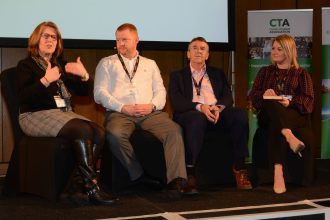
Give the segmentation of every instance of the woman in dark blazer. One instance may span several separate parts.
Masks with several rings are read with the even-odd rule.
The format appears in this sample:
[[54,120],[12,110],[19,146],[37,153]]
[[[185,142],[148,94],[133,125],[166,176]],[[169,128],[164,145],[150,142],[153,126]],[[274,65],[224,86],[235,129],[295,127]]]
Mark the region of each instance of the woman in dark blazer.
[[[97,158],[104,143],[105,135],[104,129],[95,123],[84,117],[73,112],[71,104],[71,92],[75,92],[86,95],[88,90],[88,85],[89,75],[79,57],[76,62],[66,63],[61,57],[63,50],[63,44],[60,32],[57,26],[52,22],[43,22],[35,28],[30,37],[28,43],[28,57],[18,63],[17,70],[17,86],[19,97],[19,124],[24,133],[30,136],[40,137],[44,136],[53,137],[61,137],[71,141],[75,154],[77,167],[83,180],[82,187],[87,200],[96,204],[111,204],[116,200],[99,189],[97,181],[97,176],[93,168],[94,158]],[[77,195],[77,192],[72,195]]]

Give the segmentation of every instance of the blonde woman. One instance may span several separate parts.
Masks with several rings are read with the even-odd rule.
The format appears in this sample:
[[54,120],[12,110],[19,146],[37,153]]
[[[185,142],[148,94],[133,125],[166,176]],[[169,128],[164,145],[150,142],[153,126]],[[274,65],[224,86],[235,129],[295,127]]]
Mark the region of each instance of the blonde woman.
[[274,166],[274,184],[273,188],[275,193],[280,194],[286,192],[285,179],[284,181],[283,169],[287,147],[290,147],[295,154],[301,156],[306,145],[293,134],[292,130],[302,127],[305,127],[308,122],[308,116],[313,110],[314,94],[312,81],[309,73],[298,64],[297,57],[297,51],[294,38],[285,34],[277,36],[272,42],[271,60],[272,64],[268,66],[261,68],[256,77],[251,91],[249,95],[251,99],[253,107],[258,111],[258,120],[259,126],[267,127],[268,131],[268,149],[271,162]]

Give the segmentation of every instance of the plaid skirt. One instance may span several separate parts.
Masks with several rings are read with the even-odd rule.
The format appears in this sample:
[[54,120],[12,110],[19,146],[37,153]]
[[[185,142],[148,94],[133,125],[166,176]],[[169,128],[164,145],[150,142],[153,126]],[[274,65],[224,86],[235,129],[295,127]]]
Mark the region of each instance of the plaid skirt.
[[29,112],[23,113],[19,115],[19,123],[22,130],[25,134],[29,136],[40,137],[56,137],[63,126],[69,121],[76,118],[88,121],[91,121],[83,116],[77,114],[72,111],[64,112],[59,109],[52,109],[48,110],[44,110],[35,112]]

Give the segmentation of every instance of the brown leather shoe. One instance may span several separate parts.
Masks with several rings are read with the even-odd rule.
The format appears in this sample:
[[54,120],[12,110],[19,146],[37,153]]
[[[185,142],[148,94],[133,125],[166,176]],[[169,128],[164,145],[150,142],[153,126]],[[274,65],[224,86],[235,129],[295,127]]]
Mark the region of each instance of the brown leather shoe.
[[183,194],[188,195],[195,195],[199,193],[197,189],[197,182],[195,176],[191,175],[189,175],[187,179],[187,181],[184,185],[182,189]]
[[252,185],[249,179],[247,170],[243,169],[244,170],[236,170],[234,167],[233,170],[236,180],[238,190],[239,189],[252,189]]

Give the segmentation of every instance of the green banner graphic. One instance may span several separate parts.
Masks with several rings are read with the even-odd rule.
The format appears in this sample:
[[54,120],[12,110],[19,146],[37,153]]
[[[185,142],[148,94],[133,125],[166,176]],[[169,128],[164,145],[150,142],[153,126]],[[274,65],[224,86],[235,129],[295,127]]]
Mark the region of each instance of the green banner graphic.
[[[252,11],[248,11],[248,57],[249,55],[248,64],[248,94],[252,87],[255,77],[260,69],[262,67],[270,64],[270,58],[272,47],[272,40],[277,36],[281,34],[288,34],[294,37],[297,45],[299,65],[311,72],[311,62],[312,34],[313,12],[311,9],[303,9],[301,10],[272,10]],[[247,107],[248,111],[250,131],[249,136],[249,146],[250,158],[247,159],[251,162],[252,156],[252,144],[254,135],[257,128],[257,121],[255,113],[250,101],[248,99],[248,105]]]
[[330,45],[323,45],[322,48],[322,85],[321,89],[322,103],[322,117],[321,126],[322,130],[321,141],[321,158],[330,158]]
[[321,113],[321,155],[320,155],[322,159],[330,158],[330,8],[322,8],[322,76],[321,99],[322,104]]

